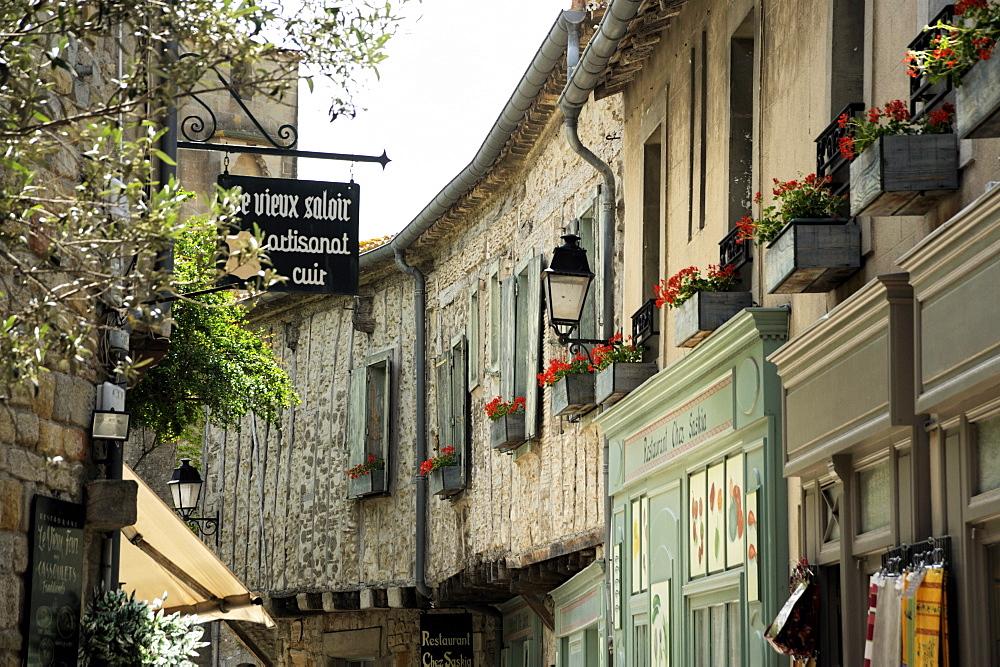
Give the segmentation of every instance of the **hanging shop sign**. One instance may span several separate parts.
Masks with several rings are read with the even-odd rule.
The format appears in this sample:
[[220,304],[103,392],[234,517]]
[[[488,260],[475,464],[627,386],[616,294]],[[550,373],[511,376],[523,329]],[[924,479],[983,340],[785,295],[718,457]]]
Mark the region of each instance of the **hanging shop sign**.
[[27,664],[52,665],[77,665],[83,580],[83,564],[85,507],[82,505],[36,495],[33,500],[30,592],[28,613]]
[[420,625],[420,665],[448,666],[453,667],[473,667],[474,661],[472,634],[472,619],[470,614],[422,614]]
[[734,425],[733,404],[733,376],[729,373],[686,401],[669,409],[664,415],[625,440],[625,481],[629,482],[662,466],[675,458],[700,446],[720,434],[731,431]]
[[[358,281],[359,185],[353,182],[345,183],[250,177],[221,174],[218,179],[219,185],[226,189],[240,186],[242,193],[238,202],[239,232],[245,235],[254,231],[255,224],[263,234],[262,249],[282,281],[268,288],[272,291],[299,292],[326,294],[357,294]],[[223,282],[234,282],[248,279],[237,270]]]

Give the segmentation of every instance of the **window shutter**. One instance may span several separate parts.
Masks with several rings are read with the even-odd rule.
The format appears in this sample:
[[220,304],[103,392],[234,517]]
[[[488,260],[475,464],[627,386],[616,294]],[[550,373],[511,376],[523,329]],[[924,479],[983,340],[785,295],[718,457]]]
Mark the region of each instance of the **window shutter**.
[[390,468],[392,412],[392,364],[393,350],[389,350],[370,356],[367,360],[367,380],[366,397],[367,409],[365,429],[366,453],[373,453],[384,458],[386,469]]
[[501,394],[505,402],[514,399],[515,385],[515,359],[516,355],[515,346],[516,325],[517,281],[516,277],[511,277],[501,281],[501,304],[500,323],[501,327],[500,366],[501,376],[500,380]]
[[479,280],[474,280],[470,289],[469,308],[469,318],[468,341],[466,347],[467,369],[468,367],[467,388],[471,390],[478,386],[480,381],[480,363],[482,356],[482,342],[480,334],[480,309]]
[[365,455],[365,446],[366,400],[365,393],[367,373],[367,366],[351,369],[349,376],[349,386],[347,424],[348,454],[348,468],[364,461]]
[[540,390],[537,383],[537,376],[540,371],[540,356],[543,320],[541,309],[541,279],[543,255],[536,255],[527,264],[527,294],[520,295],[526,302],[525,314],[528,319],[523,328],[526,335],[526,347],[523,358],[526,379],[525,392],[526,403],[525,434],[529,439],[539,437],[542,408]]
[[452,354],[448,352],[435,359],[435,373],[438,423],[438,451],[432,454],[436,457],[442,448],[452,445],[451,406],[452,402],[450,389],[451,381],[451,366]]
[[452,341],[451,362],[451,406],[452,444],[455,448],[459,463],[463,470],[463,476],[467,475],[467,468],[465,464],[467,457],[468,412],[467,371],[468,346],[464,335],[459,335]]

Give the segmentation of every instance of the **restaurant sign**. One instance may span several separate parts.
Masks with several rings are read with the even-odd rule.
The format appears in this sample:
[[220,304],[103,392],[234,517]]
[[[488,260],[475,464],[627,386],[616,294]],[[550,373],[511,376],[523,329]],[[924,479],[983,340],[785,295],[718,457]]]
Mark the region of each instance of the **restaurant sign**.
[[472,619],[470,614],[425,614],[421,615],[420,628],[420,657],[419,664],[423,666],[473,667],[475,664],[472,635]]
[[83,562],[85,509],[82,505],[36,495],[33,504],[29,605],[27,619],[27,665],[77,665],[83,580]]
[[734,425],[733,396],[733,378],[731,372],[694,396],[671,408],[662,416],[625,440],[625,481],[629,482],[662,466],[679,456],[694,449],[718,435],[732,430]]
[[[359,185],[353,182],[346,183],[250,177],[223,174],[218,177],[220,187],[227,189],[239,186],[242,193],[237,202],[238,229],[232,232],[252,232],[256,224],[263,233],[262,248],[274,269],[284,280],[268,288],[272,291],[301,292],[327,294],[356,294],[358,286],[359,222]],[[222,282],[232,282],[248,278],[237,271]]]

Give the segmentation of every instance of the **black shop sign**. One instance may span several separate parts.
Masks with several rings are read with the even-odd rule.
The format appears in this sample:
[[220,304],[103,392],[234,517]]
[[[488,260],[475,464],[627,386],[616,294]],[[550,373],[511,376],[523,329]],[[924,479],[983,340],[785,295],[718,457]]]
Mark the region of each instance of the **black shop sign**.
[[356,294],[358,285],[359,223],[359,184],[239,176],[224,174],[218,177],[219,186],[228,189],[238,186],[243,191],[238,203],[239,231],[253,231],[256,224],[263,233],[262,249],[276,272],[285,279],[267,289],[274,291],[332,294]]
[[419,664],[423,666],[448,667],[471,667],[475,665],[472,636],[472,619],[470,614],[422,614],[420,626],[420,657]]
[[76,665],[82,607],[84,536],[85,509],[82,505],[36,495],[33,500],[29,605],[25,621],[27,628],[27,665]]

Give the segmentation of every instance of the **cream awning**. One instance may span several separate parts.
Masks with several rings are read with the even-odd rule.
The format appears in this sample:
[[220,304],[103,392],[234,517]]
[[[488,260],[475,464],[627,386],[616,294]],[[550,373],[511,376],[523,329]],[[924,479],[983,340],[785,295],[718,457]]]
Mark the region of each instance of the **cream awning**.
[[228,620],[258,623],[270,628],[276,625],[261,605],[252,603],[257,598],[143,481],[126,464],[123,471],[123,479],[136,481],[138,485],[136,524],[122,529],[119,576],[124,590],[130,593],[134,590],[136,599],[151,601],[167,594],[163,610],[168,613],[196,614],[204,620]]

